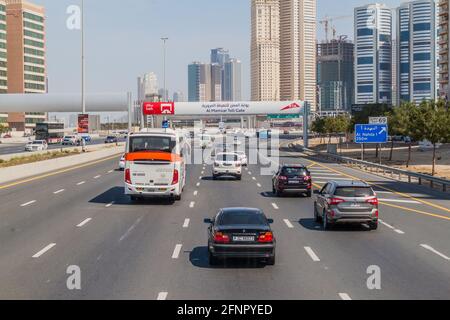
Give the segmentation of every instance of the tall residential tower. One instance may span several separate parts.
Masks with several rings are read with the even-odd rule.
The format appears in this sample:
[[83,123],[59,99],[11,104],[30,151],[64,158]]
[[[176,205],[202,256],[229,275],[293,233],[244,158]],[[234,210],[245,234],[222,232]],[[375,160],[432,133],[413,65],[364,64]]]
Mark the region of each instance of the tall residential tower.
[[384,4],[371,4],[364,6],[355,8],[354,12],[355,42],[355,103],[360,104],[383,103],[392,104],[392,14],[390,9]]

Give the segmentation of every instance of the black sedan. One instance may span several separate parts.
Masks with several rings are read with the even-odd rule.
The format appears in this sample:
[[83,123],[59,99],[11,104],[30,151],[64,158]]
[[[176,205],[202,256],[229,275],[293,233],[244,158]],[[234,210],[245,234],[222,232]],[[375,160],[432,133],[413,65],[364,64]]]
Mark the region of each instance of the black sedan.
[[215,265],[219,263],[219,258],[252,258],[264,260],[269,265],[275,265],[275,258],[276,240],[270,226],[273,221],[265,216],[262,210],[250,208],[228,208],[221,209],[214,219],[207,219],[204,221],[211,224],[208,230],[208,241],[209,261],[211,265]]
[[118,143],[118,137],[116,136],[108,136],[105,140],[105,144],[116,143]]

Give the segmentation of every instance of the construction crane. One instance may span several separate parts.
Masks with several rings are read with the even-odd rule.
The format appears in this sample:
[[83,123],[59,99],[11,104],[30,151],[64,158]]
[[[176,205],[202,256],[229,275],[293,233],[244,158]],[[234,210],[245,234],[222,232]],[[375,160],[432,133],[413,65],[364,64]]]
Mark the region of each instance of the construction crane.
[[327,43],[329,40],[330,27],[332,29],[333,37],[334,39],[336,35],[336,29],[332,23],[335,21],[339,20],[343,20],[352,18],[354,16],[348,15],[347,16],[343,16],[331,17],[326,16],[326,17],[319,21],[320,24],[324,26],[325,34]]

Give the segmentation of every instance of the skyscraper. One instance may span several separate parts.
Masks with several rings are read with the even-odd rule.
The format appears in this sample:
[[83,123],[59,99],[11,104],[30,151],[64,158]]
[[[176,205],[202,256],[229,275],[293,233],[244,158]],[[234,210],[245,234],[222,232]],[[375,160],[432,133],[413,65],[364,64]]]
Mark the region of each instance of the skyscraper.
[[391,11],[386,5],[377,3],[360,7],[354,8],[355,46],[355,100],[357,104],[384,103],[390,104],[392,100],[392,15]]
[[224,70],[224,83],[223,88],[224,86],[223,99],[225,101],[242,101],[242,70],[241,61],[236,59],[231,59],[225,63]]
[[222,85],[223,71],[223,67],[217,63],[213,63],[212,65],[211,63],[211,101],[222,101]]
[[142,79],[143,83],[143,90],[144,96],[153,96],[158,94],[159,87],[157,75],[152,72],[148,72],[150,73],[146,73]]
[[320,102],[320,110],[329,112],[340,111],[349,111],[353,102],[354,82],[354,44],[342,38],[338,40],[332,40],[328,42],[324,42],[317,45],[318,82]]
[[229,51],[223,48],[216,48],[211,50],[211,64],[218,64],[223,67],[228,60],[230,59]]
[[439,40],[439,70],[440,78],[439,76],[440,88],[440,96],[446,98],[450,97],[449,86],[449,33],[449,13],[450,7],[449,0],[437,0],[439,7],[439,26],[438,30]]
[[211,65],[198,62],[194,62],[188,66],[188,98],[189,102],[207,102],[211,101]]
[[316,109],[316,0],[284,0],[280,2],[280,59],[281,63],[280,74],[280,96],[281,100],[303,100],[309,102],[312,110]]
[[397,10],[397,37],[400,41],[397,51],[399,69],[397,79],[400,96],[400,100],[419,103],[423,100],[437,99],[439,90],[437,40],[436,24],[437,18],[435,2],[432,0],[418,0],[402,4]]
[[[21,0],[6,0],[7,50],[7,77],[8,93],[45,93],[47,89],[46,67],[45,54],[45,11],[43,7]],[[37,122],[41,122],[46,119],[46,114],[36,114],[10,113],[8,116],[9,127],[18,131],[32,130]]]
[[[7,93],[7,52],[6,31],[6,6],[4,1],[0,0],[0,94]],[[0,113],[0,125],[7,125],[8,115],[5,113]]]
[[280,4],[279,0],[251,0],[251,99],[254,101],[276,101],[280,99]]
[[185,98],[183,92],[179,91],[175,91],[173,95],[173,102],[184,102],[185,100]]

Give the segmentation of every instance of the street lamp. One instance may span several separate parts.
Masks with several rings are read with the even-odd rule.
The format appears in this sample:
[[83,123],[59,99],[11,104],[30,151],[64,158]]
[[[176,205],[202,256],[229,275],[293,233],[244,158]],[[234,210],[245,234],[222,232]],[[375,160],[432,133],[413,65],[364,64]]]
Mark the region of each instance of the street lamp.
[[82,102],[81,100],[82,106],[82,115],[86,114],[86,110],[85,91],[85,54],[84,41],[85,43],[84,36],[84,0],[81,0],[81,65],[81,74],[81,92]]
[[161,39],[163,42],[163,73],[164,91],[164,102],[167,102],[168,98],[167,96],[166,79],[166,42],[170,39],[166,37],[162,37]]

